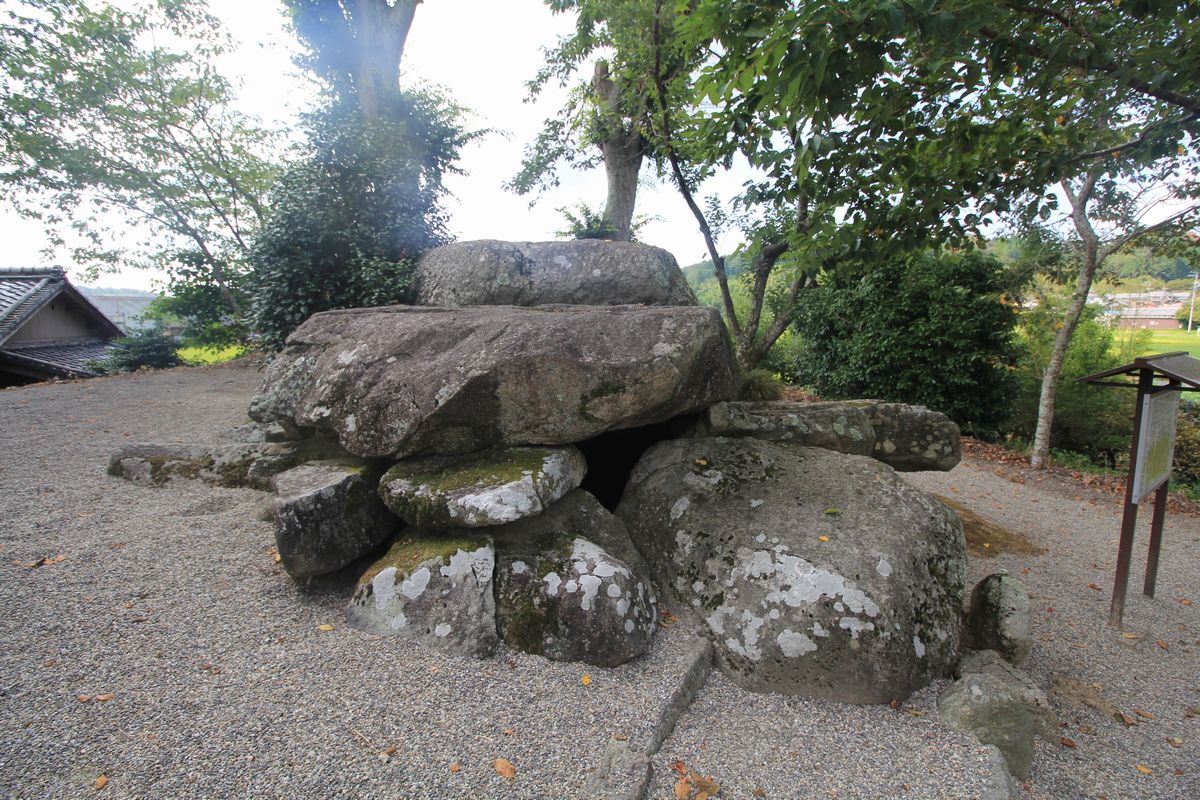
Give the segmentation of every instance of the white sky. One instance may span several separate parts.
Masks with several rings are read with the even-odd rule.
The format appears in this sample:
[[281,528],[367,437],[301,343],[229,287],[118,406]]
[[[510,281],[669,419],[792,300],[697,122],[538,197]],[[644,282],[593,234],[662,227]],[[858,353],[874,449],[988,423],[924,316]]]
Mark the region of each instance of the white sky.
[[[447,179],[452,233],[459,239],[542,240],[556,238],[555,231],[565,226],[558,208],[582,201],[597,209],[603,206],[605,187],[602,168],[586,173],[563,170],[561,187],[543,195],[531,209],[528,200],[503,189],[503,183],[516,175],[525,146],[534,139],[543,119],[553,114],[561,94],[551,93],[536,105],[525,104],[526,85],[541,63],[541,50],[573,27],[573,17],[552,14],[540,0],[425,0],[418,8],[402,61],[406,84],[421,80],[442,86],[455,101],[473,111],[472,125],[499,130],[465,149],[460,165],[468,174]],[[241,106],[265,120],[289,123],[312,99],[290,58],[296,43],[284,27],[284,12],[276,0],[209,0],[209,5],[240,45],[221,67],[229,77],[242,80]],[[657,217],[640,232],[640,240],[669,249],[683,266],[706,258],[703,240],[694,221],[675,189],[666,180],[640,188],[637,213]],[[41,228],[16,218],[8,208],[0,208],[0,267],[43,265]],[[152,288],[156,274],[134,270],[103,276],[95,283],[105,287]],[[730,198],[740,187],[737,177],[727,176],[704,190]],[[70,263],[62,263],[76,278],[81,273]],[[728,250],[736,241],[721,242]]]

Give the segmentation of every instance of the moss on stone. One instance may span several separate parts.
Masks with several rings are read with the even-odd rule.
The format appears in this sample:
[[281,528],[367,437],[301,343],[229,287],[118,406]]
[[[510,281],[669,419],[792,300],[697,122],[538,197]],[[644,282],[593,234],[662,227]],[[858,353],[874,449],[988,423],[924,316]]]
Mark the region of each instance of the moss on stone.
[[513,607],[508,610],[503,630],[499,633],[506,643],[518,650],[540,656],[544,650],[546,632],[548,625],[548,617],[553,609],[539,609],[530,597],[522,597],[517,599]]
[[394,541],[387,553],[368,568],[359,579],[360,586],[373,580],[380,572],[390,567],[395,567],[397,579],[407,578],[417,567],[426,562],[437,558],[444,565],[460,550],[470,553],[489,545],[488,536],[429,537],[401,536]]
[[435,494],[447,494],[479,486],[501,485],[517,481],[527,474],[540,472],[545,462],[552,454],[552,450],[537,448],[509,448],[502,450],[451,459],[432,459],[427,462],[402,462],[392,467],[383,477],[383,484],[399,479],[408,481],[415,487],[426,487]]

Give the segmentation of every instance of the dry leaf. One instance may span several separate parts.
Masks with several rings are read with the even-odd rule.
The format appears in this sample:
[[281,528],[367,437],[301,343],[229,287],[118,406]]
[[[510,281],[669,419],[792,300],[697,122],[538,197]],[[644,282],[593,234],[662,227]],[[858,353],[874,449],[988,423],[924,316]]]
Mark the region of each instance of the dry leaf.
[[334,630],[334,626],[331,624],[325,623],[327,624],[321,624],[317,626],[317,629],[324,632],[329,632]]
[[1140,634],[1135,633],[1131,632],[1121,632],[1120,634],[1121,638],[1132,640],[1136,640],[1141,638]]
[[1067,737],[1061,737],[1060,741],[1063,746],[1073,749],[1077,746],[1075,741]]
[[1188,606],[1193,605],[1193,600],[1186,598],[1178,598],[1178,602],[1182,605]]
[[1190,719],[1200,717],[1200,706],[1194,706],[1187,709],[1184,714],[1184,719]]
[[395,745],[387,747],[384,751],[380,754],[387,757],[395,756],[397,749]]
[[699,466],[707,466],[709,462],[704,458],[696,458],[694,461],[695,464]]
[[1156,643],[1159,647],[1165,651],[1169,651],[1169,645],[1166,641],[1162,639],[1157,639]]
[[927,716],[927,712],[916,709],[912,707],[904,707],[904,712],[914,717],[923,717]]
[[1136,725],[1136,720],[1124,713],[1120,713],[1119,717],[1119,721],[1123,722],[1127,726],[1132,726]]
[[104,694],[96,695],[94,699],[98,702],[107,702],[115,698],[115,693],[106,693]]
[[700,793],[696,800],[705,800],[720,791],[719,785],[714,782],[711,777],[704,777],[694,770],[690,770],[688,778]]
[[761,787],[756,787],[753,793],[754,797],[759,797],[761,798],[766,796],[765,790]]
[[109,780],[106,775],[102,774],[95,779],[94,786],[97,791],[104,789],[107,785]]
[[1176,748],[1180,748],[1184,742],[1181,738],[1173,737],[1169,737],[1165,739],[1171,747]]
[[591,685],[591,680],[590,675],[584,674],[581,678],[581,682],[584,687]]
[[90,701],[92,697],[88,695],[80,694],[77,699],[82,703],[86,703]]
[[497,758],[494,762],[494,769],[498,774],[507,779],[511,779],[515,777],[517,771],[514,765],[509,761],[503,758]]
[[668,765],[671,770],[682,776],[686,774],[686,769],[682,761],[678,759],[669,763]]
[[449,771],[452,773],[458,773],[461,769],[461,764],[457,761],[453,761],[449,766]]
[[819,541],[823,542],[827,542],[830,540],[828,536],[824,535],[821,535],[817,537]]
[[506,736],[511,736],[515,734],[515,730],[511,728],[507,728],[502,731],[502,734]]
[[1098,585],[1094,583],[1088,583],[1087,588],[1098,591],[1102,591],[1101,587]]
[[1176,777],[1180,777],[1184,775],[1184,771],[1179,768],[1174,769],[1174,774]]
[[1155,719],[1155,714],[1148,712],[1135,708],[1131,710],[1133,710],[1135,714],[1141,717],[1148,719]]
[[678,779],[674,787],[674,793],[677,800],[687,800],[691,791],[691,785],[686,777]]
[[1135,764],[1135,768],[1141,773],[1147,775],[1152,774],[1152,769],[1143,765],[1139,764]]

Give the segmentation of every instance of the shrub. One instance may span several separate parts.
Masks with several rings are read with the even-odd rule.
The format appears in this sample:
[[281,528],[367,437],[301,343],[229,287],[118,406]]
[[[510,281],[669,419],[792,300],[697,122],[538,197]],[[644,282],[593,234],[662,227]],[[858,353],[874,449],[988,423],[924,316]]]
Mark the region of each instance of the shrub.
[[754,369],[745,374],[739,394],[739,399],[745,401],[767,401],[784,399],[786,392],[786,387],[770,369]]
[[819,286],[802,294],[795,325],[802,342],[794,366],[801,383],[828,399],[867,397],[922,405],[945,413],[964,427],[995,429],[1009,417],[1015,386],[1011,373],[1012,337],[1017,312],[1002,296],[1002,263],[982,252],[945,253],[922,252],[873,268],[862,276],[843,273],[821,275]]
[[1185,398],[1181,403],[1181,411],[1177,424],[1172,476],[1172,483],[1200,485],[1200,403]]
[[436,94],[425,92],[404,93],[395,107],[367,122],[354,102],[332,100],[327,107],[304,117],[309,139],[307,156],[286,171],[274,190],[271,213],[252,244],[254,316],[264,344],[278,349],[288,334],[312,314],[328,309],[384,305],[409,301],[412,294],[412,271],[421,252],[449,240],[441,203],[445,190],[441,181],[472,134],[465,133],[459,122],[460,110]]
[[177,345],[174,339],[156,328],[149,328],[130,335],[113,340],[113,347],[106,358],[99,361],[91,362],[88,366],[102,374],[132,371],[143,368],[159,369],[180,366],[183,362],[176,353]]

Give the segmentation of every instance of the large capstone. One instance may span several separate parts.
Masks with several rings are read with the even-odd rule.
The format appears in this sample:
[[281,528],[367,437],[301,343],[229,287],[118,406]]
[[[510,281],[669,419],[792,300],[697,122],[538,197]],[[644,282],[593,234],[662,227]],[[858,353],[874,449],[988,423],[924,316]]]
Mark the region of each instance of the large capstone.
[[250,416],[261,422],[283,419],[331,433],[349,452],[366,457],[465,453],[498,446],[565,444],[584,440],[605,431],[654,423],[699,410],[735,394],[738,382],[725,331],[715,309],[694,307],[522,307],[494,306],[453,309],[394,307],[330,311],[314,315],[289,337],[286,349],[272,362],[258,395],[251,401]]
[[498,635],[513,648],[562,661],[576,661],[603,666],[615,666],[648,652],[657,623],[654,593],[646,564],[634,547],[623,522],[600,505],[590,494],[577,489],[540,515],[492,530],[497,548],[496,598]]
[[891,469],[871,459],[812,448],[786,447],[756,439],[715,437],[664,442],[650,449],[635,468],[618,511],[662,587],[701,616],[715,643],[720,668],[742,687],[859,703],[882,703],[901,697],[950,671],[956,659],[966,561],[965,544],[959,520],[943,504],[905,483]]
[[465,534],[440,538],[425,531],[409,529],[390,548],[387,554],[369,568],[360,579],[347,612],[351,626],[369,633],[400,637],[416,641],[445,652],[482,658],[493,654],[497,642],[493,588],[495,553],[489,536]]
[[756,402],[734,401],[715,404],[702,413],[694,431],[696,436],[749,436],[770,441],[785,442],[802,446],[818,447],[856,455],[872,455],[875,442],[875,434],[863,409],[838,402],[801,403],[786,401],[764,401]]
[[872,400],[846,401],[846,406],[862,408],[875,434],[873,456],[899,471],[950,470],[961,460],[961,433],[958,425],[944,414],[921,406]]
[[359,461],[325,461],[305,464],[276,475],[271,482],[277,496],[272,506],[277,550],[286,571],[294,577],[309,577],[334,571],[367,554],[390,536],[399,521],[388,512],[376,494],[380,470]]
[[416,276],[418,305],[452,307],[482,305],[534,306],[551,304],[600,305],[642,304],[646,305],[693,306],[698,304],[674,257],[663,249],[635,243],[588,240],[549,242],[513,242],[484,240],[453,243],[428,251],[419,262]]
[[455,528],[471,528],[501,525],[541,513],[546,507],[580,484],[588,466],[578,449],[569,446],[554,448],[510,448],[460,456],[437,456],[403,461],[394,466],[384,475],[379,488],[382,499],[391,510],[411,525],[440,531]]

